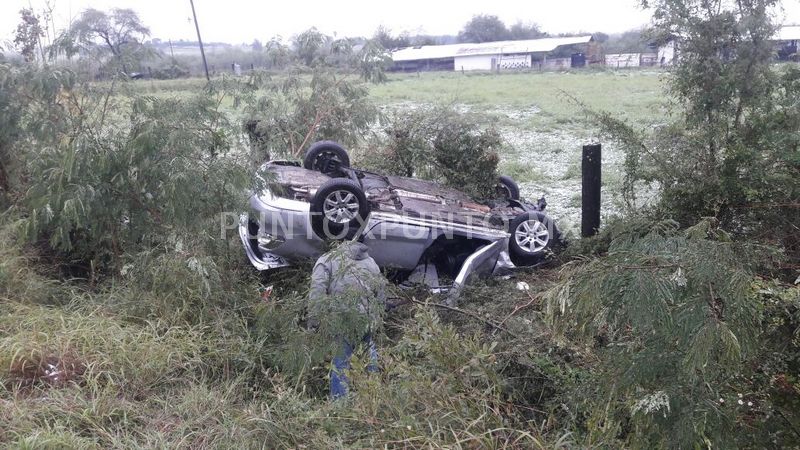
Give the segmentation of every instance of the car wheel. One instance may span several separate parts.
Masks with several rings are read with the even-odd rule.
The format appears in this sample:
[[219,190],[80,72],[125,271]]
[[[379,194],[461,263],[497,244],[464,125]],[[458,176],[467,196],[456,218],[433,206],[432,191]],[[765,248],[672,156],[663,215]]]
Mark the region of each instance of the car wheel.
[[560,240],[560,235],[552,219],[543,213],[536,211],[528,211],[517,216],[510,221],[509,228],[511,235],[509,242],[509,248],[512,260],[516,265],[532,265],[543,261],[550,250]]
[[497,192],[500,198],[511,200],[520,200],[520,192],[519,188],[517,184],[511,177],[507,176],[500,176],[498,182],[496,186]]
[[366,197],[359,184],[352,180],[335,178],[327,181],[320,186],[311,201],[310,206],[312,228],[319,237],[325,240],[352,239],[365,223],[370,210]]
[[327,175],[336,175],[341,167],[349,167],[350,163],[349,156],[346,150],[340,145],[333,141],[319,141],[310,146],[305,155],[303,163],[303,167],[310,170],[318,171]]

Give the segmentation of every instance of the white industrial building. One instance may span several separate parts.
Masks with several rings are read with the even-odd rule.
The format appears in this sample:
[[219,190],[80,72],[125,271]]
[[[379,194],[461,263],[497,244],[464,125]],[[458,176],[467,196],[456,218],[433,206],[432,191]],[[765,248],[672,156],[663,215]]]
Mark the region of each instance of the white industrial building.
[[676,49],[676,39],[671,39],[662,45],[658,46],[657,53],[658,64],[662,66],[669,66],[673,65],[676,61],[677,54]]
[[[800,61],[800,57],[798,57],[798,47],[800,47],[800,25],[785,25],[778,28],[771,40],[775,43],[776,56],[778,60],[784,61],[789,60],[796,61]],[[657,64],[663,66],[670,66],[677,62],[679,57],[680,37],[674,37],[658,46],[657,53]],[[611,55],[606,55],[607,59]],[[612,64],[606,65],[614,65],[612,60]]]
[[783,26],[778,30],[774,39],[778,41],[797,44],[800,40],[800,25],[787,25]]
[[[544,67],[549,63],[547,54],[562,46],[583,45],[592,42],[592,36],[547,38],[530,40],[488,42],[484,43],[467,43],[444,45],[409,47],[394,51],[391,55],[395,65],[395,70],[409,71],[428,70],[450,70],[465,71],[531,68],[536,64]],[[551,58],[551,65],[558,67],[571,67],[570,58]],[[575,53],[583,59],[583,52]]]
[[774,38],[777,48],[777,55],[779,60],[787,60],[800,61],[798,54],[798,49],[800,42],[800,26],[796,25],[784,26],[779,29]]

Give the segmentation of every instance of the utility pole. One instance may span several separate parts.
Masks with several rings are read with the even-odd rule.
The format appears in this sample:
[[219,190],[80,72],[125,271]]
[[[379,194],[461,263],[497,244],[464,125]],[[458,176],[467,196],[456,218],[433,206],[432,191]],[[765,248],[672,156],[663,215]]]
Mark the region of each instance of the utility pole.
[[200,33],[199,27],[196,16],[195,8],[192,0],[190,0],[193,15],[197,33],[198,41],[200,48],[202,59],[207,80],[210,82],[210,78],[206,59],[203,45]]

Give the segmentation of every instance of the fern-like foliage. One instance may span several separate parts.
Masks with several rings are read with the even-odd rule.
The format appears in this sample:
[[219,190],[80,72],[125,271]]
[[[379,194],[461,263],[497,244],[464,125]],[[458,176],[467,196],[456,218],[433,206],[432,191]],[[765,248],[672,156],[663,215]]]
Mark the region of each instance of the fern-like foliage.
[[752,353],[760,328],[760,309],[753,293],[751,275],[744,261],[748,258],[707,220],[681,232],[676,223],[667,221],[653,224],[650,230],[619,234],[611,241],[607,256],[578,262],[567,266],[564,281],[548,292],[547,313],[552,323],[564,333],[574,334],[586,344],[595,347],[602,360],[592,417],[587,425],[593,428],[588,439],[600,439],[624,434],[637,446],[670,446],[685,448],[710,440],[716,443],[726,442],[735,421],[735,414],[718,400],[733,390],[731,380],[742,367],[742,361]]
[[67,112],[75,105],[75,99],[68,95],[69,90],[78,82],[74,73],[66,69],[47,67],[40,69],[30,65],[16,66],[0,60],[0,206],[4,209],[18,199],[25,186],[27,178],[26,161],[37,149],[52,142],[71,125],[71,118]]
[[[28,162],[32,179],[23,204],[29,213],[22,227],[25,236],[31,240],[46,239],[52,248],[99,268],[111,264],[118,266],[124,253],[149,249],[154,245],[175,241],[174,236],[188,236],[187,247],[216,239],[220,232],[220,213],[240,210],[248,178],[245,161],[232,151],[228,134],[232,128],[219,110],[219,101],[211,95],[202,94],[185,100],[142,97],[132,99],[128,118],[113,116],[77,126],[50,146],[44,147]],[[102,102],[104,98],[88,98],[87,103]]]

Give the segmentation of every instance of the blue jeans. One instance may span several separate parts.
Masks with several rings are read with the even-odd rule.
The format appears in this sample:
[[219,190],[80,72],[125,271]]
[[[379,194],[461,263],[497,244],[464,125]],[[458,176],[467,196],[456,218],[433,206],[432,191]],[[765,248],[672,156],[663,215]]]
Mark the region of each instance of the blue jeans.
[[[342,339],[342,349],[332,360],[333,368],[330,372],[330,392],[333,399],[341,398],[347,395],[349,388],[349,382],[344,370],[349,370],[351,366],[350,361],[355,348],[348,342]],[[367,366],[367,372],[378,372],[378,367],[377,363],[378,357],[376,347],[370,335],[368,334],[361,340],[368,348],[370,362]]]

